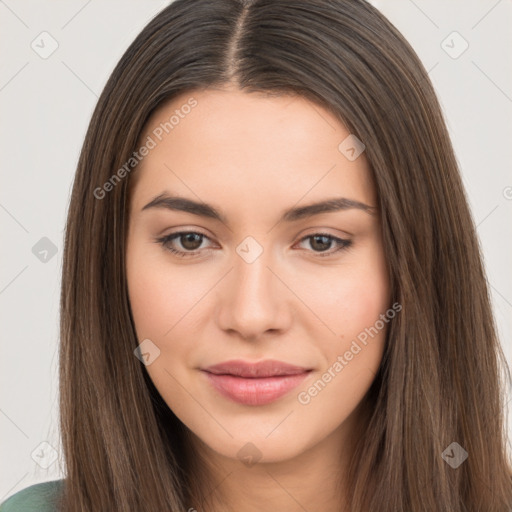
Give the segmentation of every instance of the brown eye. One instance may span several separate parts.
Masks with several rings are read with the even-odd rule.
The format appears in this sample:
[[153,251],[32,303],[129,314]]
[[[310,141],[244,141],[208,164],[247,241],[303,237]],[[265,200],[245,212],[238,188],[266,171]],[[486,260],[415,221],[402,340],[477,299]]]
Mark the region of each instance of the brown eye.
[[201,251],[199,250],[204,240],[209,238],[207,236],[201,233],[183,231],[164,236],[164,237],[156,239],[155,241],[160,244],[163,248],[180,257],[188,257],[197,255]]
[[181,244],[185,249],[193,251],[198,249],[201,245],[203,236],[197,233],[187,233],[185,234],[180,234],[178,238],[179,238]]
[[321,251],[328,250],[331,246],[333,241],[330,237],[323,235],[315,235],[311,237],[311,246],[316,252],[316,250]]
[[[342,239],[325,233],[316,233],[305,237],[299,242],[309,241],[309,244],[315,254],[320,257],[329,256],[342,250],[348,249],[352,244],[351,240]],[[334,250],[330,250],[333,245],[337,246]]]

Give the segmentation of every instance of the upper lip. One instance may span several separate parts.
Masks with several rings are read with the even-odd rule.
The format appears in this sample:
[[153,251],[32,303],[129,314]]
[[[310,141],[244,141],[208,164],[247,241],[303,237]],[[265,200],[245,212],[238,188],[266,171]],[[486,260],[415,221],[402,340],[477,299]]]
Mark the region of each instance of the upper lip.
[[262,378],[264,377],[293,375],[300,374],[311,370],[311,369],[290,364],[281,361],[269,359],[252,363],[241,360],[232,360],[224,362],[204,368],[204,371],[215,374],[227,374],[242,377]]

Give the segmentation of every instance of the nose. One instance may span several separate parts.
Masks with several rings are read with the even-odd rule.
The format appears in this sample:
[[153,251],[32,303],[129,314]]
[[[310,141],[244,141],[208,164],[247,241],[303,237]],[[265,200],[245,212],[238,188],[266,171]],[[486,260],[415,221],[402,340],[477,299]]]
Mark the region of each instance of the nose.
[[268,253],[264,251],[254,261],[249,262],[235,253],[233,260],[233,268],[223,281],[222,286],[218,291],[218,298],[217,321],[220,328],[226,331],[237,333],[241,338],[254,341],[269,333],[282,332],[289,328],[291,317],[292,299],[293,295],[280,278],[279,280]]

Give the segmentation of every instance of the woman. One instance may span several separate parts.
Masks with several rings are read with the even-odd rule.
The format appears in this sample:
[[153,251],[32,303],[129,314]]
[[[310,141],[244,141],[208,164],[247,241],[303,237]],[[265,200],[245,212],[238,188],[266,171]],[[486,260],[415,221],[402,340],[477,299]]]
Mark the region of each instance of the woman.
[[365,1],[176,0],[150,22],[124,54],[105,87],[92,118],[79,161],[68,215],[62,283],[60,377],[61,430],[67,474],[43,500],[49,510],[197,511],[255,510],[385,512],[450,511],[508,511],[512,503],[511,467],[507,456],[500,369],[506,369],[497,337],[478,242],[452,148],[431,83],[417,56],[396,29]]

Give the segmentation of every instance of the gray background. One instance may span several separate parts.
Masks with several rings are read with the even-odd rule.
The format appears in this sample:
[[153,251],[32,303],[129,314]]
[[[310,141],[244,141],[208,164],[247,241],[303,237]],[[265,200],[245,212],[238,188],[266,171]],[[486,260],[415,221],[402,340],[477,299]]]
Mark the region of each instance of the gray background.
[[[37,0],[0,0],[0,43],[3,50],[0,58],[1,154],[0,221],[1,230],[0,311],[3,332],[0,365],[0,502],[30,484],[62,477],[58,423],[58,380],[57,367],[59,295],[63,230],[74,171],[86,128],[98,97],[113,67],[139,31],[169,1],[155,0],[78,0],[53,2]],[[512,174],[509,167],[512,160],[512,31],[512,0],[374,0],[374,4],[400,29],[424,62],[440,98],[461,169],[485,259],[497,324],[508,361],[512,363]],[[48,58],[39,55],[50,50],[53,43],[59,46]]]

